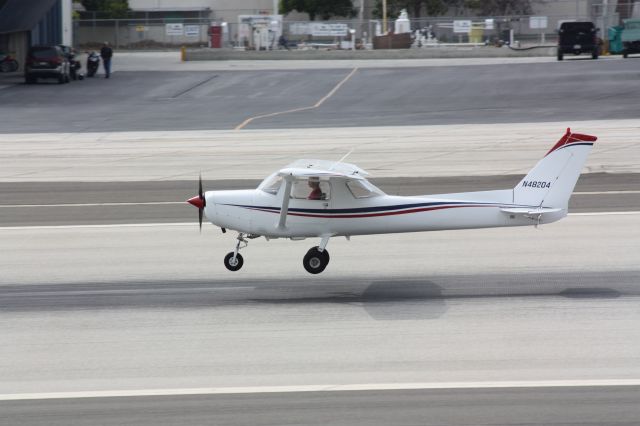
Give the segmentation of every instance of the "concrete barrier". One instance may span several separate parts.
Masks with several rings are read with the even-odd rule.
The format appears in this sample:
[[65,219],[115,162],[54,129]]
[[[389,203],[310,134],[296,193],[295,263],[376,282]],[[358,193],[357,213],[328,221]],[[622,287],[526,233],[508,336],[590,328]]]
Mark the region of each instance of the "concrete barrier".
[[547,46],[519,50],[506,47],[499,48],[491,46],[472,47],[467,46],[463,47],[439,47],[415,49],[381,50],[305,50],[245,51],[240,51],[228,49],[186,49],[186,61],[237,60],[310,60],[341,59],[349,60],[360,59],[418,59],[441,58],[470,58],[513,57],[542,57],[555,56],[556,52],[555,47]]

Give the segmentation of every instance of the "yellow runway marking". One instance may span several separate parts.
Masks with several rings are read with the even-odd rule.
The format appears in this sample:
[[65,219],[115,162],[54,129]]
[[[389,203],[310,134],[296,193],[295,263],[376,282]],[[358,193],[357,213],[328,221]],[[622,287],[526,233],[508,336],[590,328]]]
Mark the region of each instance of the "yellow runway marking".
[[303,107],[282,111],[255,116],[247,119],[237,126],[236,126],[234,130],[241,130],[250,123],[255,120],[262,118],[266,118],[289,113],[297,112],[314,109],[319,107],[327,100],[336,93],[339,88],[351,78],[356,72],[359,69],[356,67],[328,93],[322,98],[312,106]]

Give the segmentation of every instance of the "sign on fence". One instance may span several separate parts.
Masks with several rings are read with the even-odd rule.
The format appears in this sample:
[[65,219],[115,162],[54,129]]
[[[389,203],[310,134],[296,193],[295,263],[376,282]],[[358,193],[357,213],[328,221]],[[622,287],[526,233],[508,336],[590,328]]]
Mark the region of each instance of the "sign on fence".
[[531,16],[529,19],[529,25],[530,29],[546,29],[548,24],[548,21],[547,16]]
[[484,29],[487,30],[494,30],[495,26],[494,25],[494,19],[490,18],[489,19],[485,19],[485,24]]
[[454,20],[453,23],[453,32],[456,33],[463,33],[467,34],[470,33],[472,25],[472,21],[470,20]]
[[299,35],[328,36],[336,37],[345,36],[348,34],[348,25],[341,23],[319,23],[315,22],[307,23],[301,23],[291,23],[289,27],[291,34]]
[[184,34],[184,30],[183,25],[182,23],[170,23],[165,25],[166,33],[167,36],[181,36]]
[[185,25],[184,28],[184,35],[188,37],[199,37],[200,35],[200,26],[198,25]]

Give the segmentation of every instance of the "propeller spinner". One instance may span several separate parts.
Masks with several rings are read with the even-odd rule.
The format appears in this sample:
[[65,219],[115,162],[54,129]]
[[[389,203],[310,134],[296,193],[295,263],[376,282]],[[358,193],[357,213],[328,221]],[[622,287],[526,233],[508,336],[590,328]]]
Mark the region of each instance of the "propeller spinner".
[[203,192],[202,187],[202,180],[200,174],[199,181],[198,192],[198,196],[193,197],[187,200],[188,203],[198,208],[199,225],[200,229],[202,228],[203,212],[206,205],[206,199]]

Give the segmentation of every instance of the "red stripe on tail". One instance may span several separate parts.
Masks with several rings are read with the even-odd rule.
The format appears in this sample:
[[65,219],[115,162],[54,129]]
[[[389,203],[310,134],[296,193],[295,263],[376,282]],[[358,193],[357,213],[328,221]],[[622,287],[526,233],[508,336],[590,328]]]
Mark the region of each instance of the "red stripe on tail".
[[575,133],[571,133],[570,128],[567,128],[566,132],[562,137],[551,149],[545,156],[549,155],[549,154],[567,144],[579,141],[585,141],[592,142],[597,140],[597,137],[589,135]]

